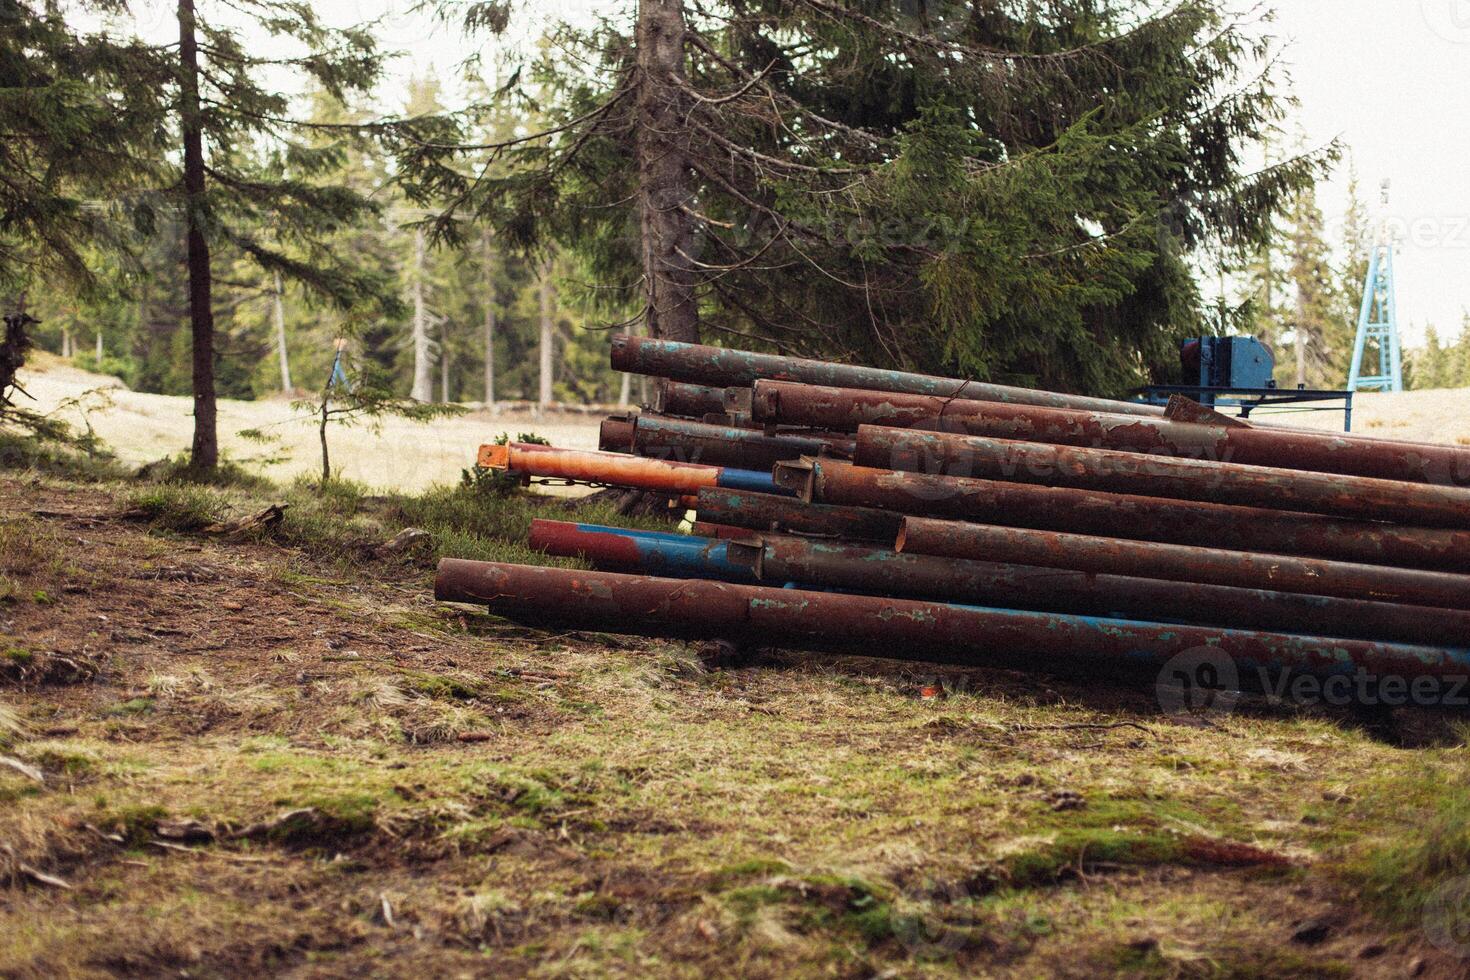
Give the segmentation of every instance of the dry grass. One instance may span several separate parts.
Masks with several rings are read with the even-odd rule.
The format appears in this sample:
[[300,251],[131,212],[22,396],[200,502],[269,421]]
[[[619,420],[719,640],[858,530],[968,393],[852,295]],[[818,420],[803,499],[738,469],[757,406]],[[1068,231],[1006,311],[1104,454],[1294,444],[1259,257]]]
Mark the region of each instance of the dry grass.
[[[540,419],[527,412],[492,413],[480,411],[420,426],[396,419],[386,420],[379,432],[366,427],[335,428],[330,436],[334,469],[339,476],[374,487],[410,492],[456,480],[461,470],[472,465],[479,445],[504,432],[535,431],[562,447],[597,448],[599,418],[578,413],[551,413]],[[23,372],[25,388],[38,400],[34,408],[47,413],[70,401],[58,416],[84,429],[86,421],[122,462],[137,466],[186,452],[192,436],[192,409],[188,398],[127,391],[116,379],[75,369],[56,357],[38,356]],[[320,449],[314,420],[293,409],[285,398],[256,401],[220,400],[219,433],[223,453],[279,480],[320,474]],[[265,444],[240,436],[240,431],[259,430],[275,441]],[[87,398],[87,392],[106,388],[106,398]],[[266,460],[280,457],[282,461],[267,466]]]

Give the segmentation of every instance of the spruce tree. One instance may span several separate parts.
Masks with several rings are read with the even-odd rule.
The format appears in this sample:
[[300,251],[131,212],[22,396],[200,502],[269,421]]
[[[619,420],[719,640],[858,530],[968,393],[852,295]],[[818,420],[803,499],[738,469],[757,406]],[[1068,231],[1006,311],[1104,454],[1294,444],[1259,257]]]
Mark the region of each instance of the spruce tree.
[[[410,154],[410,193],[445,208],[440,235],[462,238],[466,208],[493,222],[506,244],[528,250],[557,239],[583,256],[612,305],[636,303],[649,333],[681,340],[702,338],[1075,389],[1117,390],[1142,379],[1148,366],[1174,361],[1177,340],[1200,329],[1203,311],[1190,264],[1204,250],[1246,253],[1262,243],[1272,218],[1331,153],[1296,158],[1252,174],[1242,163],[1252,141],[1279,119],[1284,106],[1266,46],[1209,0],[1186,0],[1160,15],[1136,21],[1135,5],[1110,0],[880,5],[849,0],[740,0],[698,5],[682,0],[642,0],[630,19],[607,18],[591,31],[562,26],[518,77],[549,120],[542,132],[457,148],[462,158],[492,148],[508,166],[502,176],[456,165],[452,150],[420,147]],[[479,20],[502,23],[491,4],[478,4]]]
[[[342,141],[363,134],[352,127],[322,127],[292,115],[291,92],[281,90],[284,79],[312,82],[338,101],[370,90],[381,74],[382,59],[368,30],[333,30],[322,25],[307,4],[260,0],[220,7],[250,17],[250,36],[218,19],[194,0],[177,0],[178,44],[148,46],[133,41],[127,69],[134,77],[162,77],[144,105],[146,112],[164,117],[177,134],[178,166],[169,165],[153,190],[159,204],[183,216],[195,426],[190,458],[192,469],[205,475],[217,466],[214,268],[222,252],[237,253],[273,279],[276,274],[342,309],[385,293],[382,274],[357,268],[353,258],[325,247],[334,229],[373,212],[377,206],[363,194],[327,179],[343,157]],[[310,137],[328,130],[341,138],[327,143]]]

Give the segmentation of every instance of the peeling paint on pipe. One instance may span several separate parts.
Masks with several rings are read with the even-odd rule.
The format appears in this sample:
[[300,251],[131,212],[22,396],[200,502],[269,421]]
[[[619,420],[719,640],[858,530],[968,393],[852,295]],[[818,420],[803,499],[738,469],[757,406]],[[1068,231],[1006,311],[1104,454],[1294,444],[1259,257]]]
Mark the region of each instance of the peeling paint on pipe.
[[858,428],[856,462],[866,466],[1039,485],[1295,511],[1430,527],[1470,529],[1470,488],[1411,483],[1115,451],[864,425]]
[[611,340],[611,365],[615,370],[668,378],[677,382],[726,387],[748,387],[761,378],[882,391],[893,391],[947,397],[963,397],[1018,404],[1029,404],[1162,417],[1165,410],[1157,406],[874,368],[616,334]]
[[1203,650],[1231,659],[1246,684],[1262,671],[1292,670],[1322,675],[1351,674],[1360,669],[1382,677],[1459,679],[1470,673],[1470,649],[1446,646],[1422,646],[1205,627],[1168,625],[1041,612],[1002,610],[945,603],[560,569],[443,559],[434,586],[438,600],[486,606],[494,614],[533,624],[656,636],[743,639],[754,643],[859,653],[875,656],[1082,675],[1094,680],[1151,679],[1177,654]]
[[764,431],[658,416],[642,415],[626,418],[612,417],[602,424],[600,449],[631,452],[647,458],[733,467],[751,470],[769,470],[776,462],[799,459],[807,455],[828,455],[851,459],[855,446],[851,437],[780,432],[768,435]]
[[[865,507],[906,514],[1252,552],[1310,556],[1349,562],[1470,573],[1470,532],[1397,526],[1257,508],[1204,503],[876,469],[833,460],[813,460],[776,466],[774,478],[804,499],[839,507]],[[721,516],[724,523],[739,523]]]
[[[1470,576],[1428,571],[1325,561],[1291,556],[1248,553],[1153,542],[910,517],[906,518],[895,546],[897,551],[958,558],[992,560],[1102,574],[1117,574],[1287,592],[1470,610]],[[1470,633],[1462,641],[1470,643]]]
[[1383,479],[1457,486],[1470,485],[1470,449],[1286,428],[1197,423],[1117,414],[868,391],[761,380],[754,385],[753,414],[758,421],[853,432],[865,424],[1132,452]]
[[902,520],[900,514],[863,507],[835,507],[817,503],[802,503],[789,497],[705,487],[699,493],[696,510],[700,520],[766,532],[783,532],[860,541],[878,541],[891,545],[901,528]]
[[800,582],[805,587],[941,600],[996,607],[1272,630],[1292,634],[1350,637],[1433,644],[1452,636],[1470,638],[1470,612],[1247,588],[1138,576],[1155,574],[1117,569],[1113,574],[1007,562],[999,552],[983,560],[904,553],[851,543],[815,541],[776,535],[730,543],[727,560],[752,569],[757,579],[775,583]]

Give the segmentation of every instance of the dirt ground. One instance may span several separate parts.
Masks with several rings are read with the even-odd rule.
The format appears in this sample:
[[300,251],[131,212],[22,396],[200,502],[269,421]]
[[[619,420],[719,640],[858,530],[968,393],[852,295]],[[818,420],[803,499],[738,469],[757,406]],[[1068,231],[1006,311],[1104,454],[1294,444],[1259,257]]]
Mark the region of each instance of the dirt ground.
[[1269,709],[1183,724],[1161,715],[1152,694],[989,671],[958,671],[849,658],[780,656],[711,671],[685,646],[580,633],[546,634],[431,601],[427,567],[409,560],[346,567],[277,543],[176,535],[130,518],[117,490],[0,478],[0,976],[1013,976],[1462,977],[1465,963],[1430,943],[1418,912],[1403,918],[1366,895],[1424,888],[1422,844],[1467,780],[1464,748],[1397,748],[1347,720]]
[[[329,442],[336,475],[378,488],[410,492],[459,479],[460,470],[473,464],[478,446],[503,433],[535,432],[566,448],[597,449],[599,414],[576,412],[552,412],[541,415],[533,411],[503,409],[497,412],[480,410],[423,425],[387,418],[377,431],[364,426],[331,428]],[[192,402],[186,398],[129,391],[115,378],[82,371],[54,356],[40,355],[23,371],[20,379],[40,412],[55,412],[83,431],[88,424],[124,463],[140,465],[189,450],[192,430]],[[287,481],[297,474],[318,475],[321,467],[317,421],[283,397],[256,401],[220,400],[219,431],[222,453],[274,479]],[[239,436],[242,430],[260,430],[278,441],[266,445]]]

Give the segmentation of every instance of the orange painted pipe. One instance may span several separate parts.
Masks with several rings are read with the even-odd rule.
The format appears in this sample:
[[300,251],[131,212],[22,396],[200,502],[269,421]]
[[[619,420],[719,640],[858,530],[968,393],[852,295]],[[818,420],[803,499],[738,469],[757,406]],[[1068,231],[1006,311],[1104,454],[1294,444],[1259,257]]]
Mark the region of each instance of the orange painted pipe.
[[533,444],[512,443],[508,445],[485,445],[480,448],[479,464],[484,467],[543,477],[627,486],[679,495],[695,495],[700,487],[717,487],[720,467],[648,459],[618,453],[563,449]]

